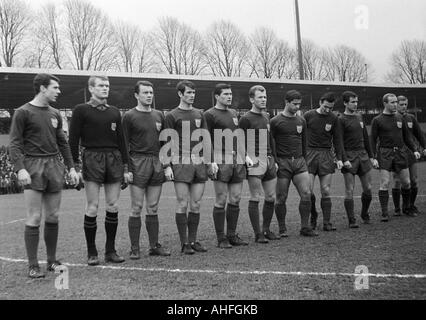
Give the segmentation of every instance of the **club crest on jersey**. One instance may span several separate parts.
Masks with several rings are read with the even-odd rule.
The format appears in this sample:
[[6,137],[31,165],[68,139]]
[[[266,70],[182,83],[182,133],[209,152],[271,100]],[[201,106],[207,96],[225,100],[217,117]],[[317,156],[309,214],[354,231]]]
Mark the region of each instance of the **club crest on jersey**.
[[408,127],[411,129],[413,128],[413,122],[407,122]]
[[297,132],[298,134],[302,133],[303,127],[304,126],[296,126]]
[[195,124],[197,128],[200,128],[201,124],[201,119],[195,119]]
[[156,122],[156,127],[157,131],[161,131],[162,127],[162,126],[161,122]]
[[233,118],[233,121],[236,126],[238,126],[238,118]]
[[332,125],[331,124],[326,124],[325,129],[328,133],[331,129],[332,127]]
[[116,131],[117,126],[116,123],[112,123],[111,125],[111,129],[114,131]]
[[55,118],[51,118],[51,122],[53,127],[56,129],[58,126],[58,120]]
[[402,127],[402,122],[401,121],[397,121],[397,127],[401,129]]
[[360,123],[361,128],[364,128],[364,124],[365,123],[361,122]]

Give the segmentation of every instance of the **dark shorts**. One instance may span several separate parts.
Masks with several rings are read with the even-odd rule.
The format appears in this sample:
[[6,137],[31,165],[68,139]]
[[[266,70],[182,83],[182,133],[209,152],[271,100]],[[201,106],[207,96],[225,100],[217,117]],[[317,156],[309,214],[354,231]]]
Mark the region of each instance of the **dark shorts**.
[[306,159],[307,164],[309,173],[314,175],[323,176],[334,173],[335,169],[334,156],[331,150],[323,149],[325,150],[308,149]]
[[205,183],[208,179],[207,169],[205,164],[173,164],[172,166],[174,177],[174,182],[181,182],[191,184],[201,183]]
[[83,180],[95,182],[100,184],[105,183],[109,184],[118,182],[122,181],[124,172],[124,165],[123,167],[121,152],[118,150],[103,150],[97,151],[85,149],[83,153]]
[[250,177],[257,177],[263,181],[267,181],[275,179],[277,176],[277,171],[274,158],[268,155],[267,160],[263,160],[259,159],[259,161],[251,167],[247,169],[247,176]]
[[149,155],[136,154],[130,156],[129,161],[129,171],[133,173],[133,182],[132,184],[140,188],[144,189],[148,186],[159,186],[163,184],[165,180],[164,171],[161,163],[158,157]]
[[55,193],[60,191],[63,189],[64,183],[65,165],[56,157],[26,157],[24,160],[24,166],[26,170],[27,170],[31,177],[31,184],[24,187],[28,189],[50,193]]
[[346,151],[347,159],[351,163],[352,167],[352,168],[348,169],[344,167],[343,167],[341,171],[343,174],[350,173],[354,175],[363,176],[367,173],[372,169],[372,165],[369,157],[366,151],[364,150],[361,150],[357,151]]
[[408,168],[408,152],[412,152],[404,148],[400,149],[396,148],[395,149],[391,148],[379,148],[378,156],[379,168],[383,170],[392,171],[398,173],[402,170]]
[[230,184],[243,182],[246,177],[246,170],[245,165],[241,164],[220,164],[218,165],[219,169],[217,175],[217,179],[215,179],[215,181],[219,181]]
[[290,179],[290,180],[295,176],[304,172],[308,171],[307,165],[305,159],[302,157],[298,158],[279,158],[277,159],[278,163],[278,170],[277,174],[278,178],[283,178]]

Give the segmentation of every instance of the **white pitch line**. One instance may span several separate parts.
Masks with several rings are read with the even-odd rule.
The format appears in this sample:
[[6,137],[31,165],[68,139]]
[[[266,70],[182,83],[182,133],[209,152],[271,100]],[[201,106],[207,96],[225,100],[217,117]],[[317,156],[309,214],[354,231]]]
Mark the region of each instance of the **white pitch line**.
[[[240,270],[212,270],[182,269],[152,268],[129,267],[107,266],[99,266],[89,267],[85,264],[62,263],[68,267],[78,267],[90,269],[95,268],[105,270],[135,271],[148,272],[182,273],[215,274],[242,275],[265,275],[298,276],[316,276],[335,277],[339,276],[352,277],[358,277],[363,276],[381,278],[405,278],[424,279],[426,278],[426,274],[392,274],[358,273],[319,272],[293,272],[279,271],[257,270],[246,271]],[[18,259],[13,259],[0,256],[0,260],[12,263],[26,263],[28,260]],[[46,263],[45,261],[41,261],[41,263]]]
[[25,219],[18,219],[20,220],[15,220],[8,222],[4,223],[0,223],[0,226],[3,226],[19,222],[27,220]]

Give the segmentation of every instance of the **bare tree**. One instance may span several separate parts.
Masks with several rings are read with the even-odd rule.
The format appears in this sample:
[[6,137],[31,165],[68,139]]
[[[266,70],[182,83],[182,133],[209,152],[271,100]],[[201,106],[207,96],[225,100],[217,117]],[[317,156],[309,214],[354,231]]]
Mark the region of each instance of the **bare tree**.
[[249,50],[249,45],[243,33],[235,25],[230,22],[222,20],[214,23],[210,26],[206,35],[206,45],[208,49],[206,53],[208,64],[212,72],[216,76],[240,76],[244,74],[244,69]]
[[325,68],[327,60],[327,54],[325,50],[321,48],[312,41],[311,40],[303,39],[302,42],[303,67],[304,73],[304,79],[309,80],[320,80],[324,79],[325,75]]
[[344,45],[340,45],[328,50],[327,54],[325,56],[325,67],[324,80],[346,82],[367,82],[367,77],[366,72],[367,62],[366,58],[359,52],[355,49]]
[[[12,67],[14,63],[14,60],[19,53],[25,37],[26,32],[30,26],[31,20],[31,16],[27,4],[21,0],[0,0],[0,41],[2,52],[2,59],[5,66]],[[0,65],[2,64],[0,60]]]
[[117,48],[119,56],[120,64],[123,68],[125,72],[133,72],[136,62],[137,58],[137,54],[136,50],[138,46],[139,40],[139,35],[140,31],[138,27],[121,21],[115,24],[114,30],[117,42]]
[[426,83],[426,41],[420,40],[406,41],[408,40],[402,42],[399,48],[391,55],[391,64],[392,68],[391,72],[387,75],[387,79],[393,82],[401,83],[420,84]]
[[154,55],[153,39],[149,33],[139,33],[139,40],[138,45],[136,51],[137,69],[139,73],[154,72],[161,73],[161,68],[158,68],[158,65],[155,60]]
[[251,70],[251,74],[250,75],[254,73],[257,77],[268,78],[291,78],[297,75],[293,72],[296,71],[293,64],[294,52],[285,41],[278,39],[273,30],[268,28],[261,27],[255,30],[254,34],[250,37],[251,45],[251,53],[249,59],[248,59]]
[[65,2],[66,20],[67,24],[66,31],[66,36],[71,50],[72,62],[75,68],[79,70],[112,70],[116,65],[117,54],[113,49],[113,31],[108,17],[99,9],[95,7],[89,2],[82,0],[68,0]]
[[196,75],[201,73],[205,67],[204,60],[204,46],[201,35],[197,31],[186,25],[179,22],[176,18],[170,17],[164,17],[159,19],[159,25],[157,29],[153,31],[152,36],[155,40],[154,51],[161,63],[169,74],[181,74]]
[[38,41],[44,43],[46,47],[46,54],[49,54],[51,59],[53,60],[57,68],[62,69],[64,65],[65,49],[63,41],[62,24],[61,25],[62,14],[56,4],[57,3],[49,2],[43,6],[38,15],[38,21],[35,34]]

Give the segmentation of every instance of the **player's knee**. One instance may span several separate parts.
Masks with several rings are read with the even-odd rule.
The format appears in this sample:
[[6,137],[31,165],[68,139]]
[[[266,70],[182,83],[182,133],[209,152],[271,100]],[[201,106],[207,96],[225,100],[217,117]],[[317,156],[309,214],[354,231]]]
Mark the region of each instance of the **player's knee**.
[[35,226],[40,226],[41,220],[41,212],[31,212],[26,220],[26,224],[28,225]]
[[191,201],[190,208],[191,212],[199,212],[200,210],[201,205],[201,201]]
[[140,204],[136,205],[134,204],[132,207],[131,211],[131,215],[134,217],[138,217],[141,216],[142,208],[142,204],[138,205]]
[[411,180],[410,185],[411,183],[411,188],[417,188],[417,181],[415,180]]
[[227,199],[227,195],[223,193],[219,193],[221,194],[217,194],[216,197],[215,206],[221,208],[225,207]]
[[321,187],[321,194],[323,198],[327,198],[330,197],[330,186],[328,185],[326,186]]
[[229,197],[229,204],[230,202],[233,206],[234,205],[238,206],[241,200],[241,194],[231,194]]
[[158,211],[158,203],[154,203],[147,205],[146,210],[147,214],[150,215],[157,215]]
[[351,188],[349,189],[345,189],[345,199],[353,199],[353,189]]
[[106,205],[106,210],[107,212],[116,213],[118,212],[118,205],[115,203],[110,203]]
[[394,180],[394,188],[397,189],[401,188],[401,182],[398,180]]
[[93,217],[97,216],[98,210],[98,204],[88,204],[86,210],[86,215],[87,215],[91,217]]
[[276,200],[277,204],[285,204],[288,196],[287,194],[279,194],[276,196]]
[[405,180],[401,181],[401,188],[405,189],[409,189],[411,187],[411,183],[409,179],[407,180]]
[[57,212],[49,214],[46,214],[46,216],[45,221],[49,223],[58,223],[59,221],[59,213],[57,210]]
[[276,198],[275,193],[271,194],[265,194],[265,201],[268,202],[275,202]]

